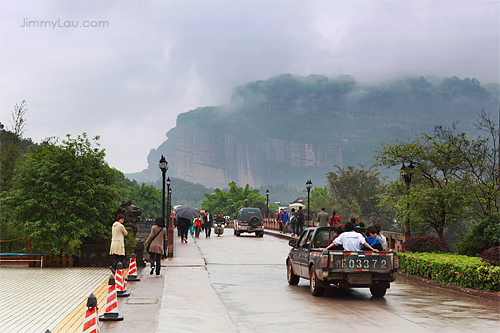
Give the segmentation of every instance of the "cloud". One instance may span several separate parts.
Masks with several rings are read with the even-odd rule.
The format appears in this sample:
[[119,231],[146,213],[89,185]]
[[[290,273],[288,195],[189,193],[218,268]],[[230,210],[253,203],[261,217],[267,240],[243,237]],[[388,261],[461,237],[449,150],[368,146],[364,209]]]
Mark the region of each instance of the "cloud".
[[[168,130],[174,126],[178,114],[200,106],[228,104],[235,86],[285,73],[300,75],[321,74],[333,77],[349,73],[359,81],[375,81],[403,75],[421,75],[475,77],[483,83],[499,81],[499,7],[494,1],[365,1],[288,1],[187,1],[183,2],[163,1],[66,1],[4,1],[0,2],[0,59],[1,123],[7,123],[14,105],[25,99],[29,108],[25,135],[39,141],[48,136],[76,135],[86,132],[90,135],[100,135],[110,164],[125,172],[135,172],[146,168],[149,151],[162,143]],[[98,28],[21,28],[25,19],[33,21],[108,22],[110,26]]]

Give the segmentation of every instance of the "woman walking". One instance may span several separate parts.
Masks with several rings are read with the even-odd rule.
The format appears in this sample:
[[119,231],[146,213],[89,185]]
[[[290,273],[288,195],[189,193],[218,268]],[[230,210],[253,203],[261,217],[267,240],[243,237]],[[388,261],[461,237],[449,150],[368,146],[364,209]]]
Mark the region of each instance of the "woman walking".
[[118,214],[114,223],[112,227],[112,236],[110,250],[109,254],[114,256],[114,262],[110,268],[114,275],[115,274],[118,262],[122,262],[124,265],[125,257],[125,251],[124,238],[128,233],[123,225],[124,219],[124,214]]
[[161,263],[161,259],[164,252],[164,242],[167,238],[167,234],[165,226],[163,217],[157,217],[155,224],[152,228],[149,236],[147,242],[149,249],[151,270],[149,271],[151,276],[156,267],[156,276],[160,278]]

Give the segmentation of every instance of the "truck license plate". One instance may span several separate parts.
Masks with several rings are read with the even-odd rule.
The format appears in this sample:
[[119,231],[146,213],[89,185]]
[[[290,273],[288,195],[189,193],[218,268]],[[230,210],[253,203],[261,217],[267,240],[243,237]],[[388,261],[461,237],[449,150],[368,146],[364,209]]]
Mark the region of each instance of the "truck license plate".
[[349,274],[348,273],[347,278],[348,283],[353,284],[371,284],[372,280],[371,274]]

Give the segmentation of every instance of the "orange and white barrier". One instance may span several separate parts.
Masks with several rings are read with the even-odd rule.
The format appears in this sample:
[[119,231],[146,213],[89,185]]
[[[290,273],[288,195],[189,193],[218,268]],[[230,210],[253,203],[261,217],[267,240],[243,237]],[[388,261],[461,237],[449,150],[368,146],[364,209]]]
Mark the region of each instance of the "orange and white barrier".
[[100,333],[99,322],[97,303],[96,297],[92,294],[88,297],[87,306],[87,311],[86,309],[83,325],[83,333]]
[[140,278],[137,277],[137,273],[136,258],[134,253],[132,253],[130,257],[130,261],[129,268],[128,277],[124,280],[129,281],[140,281]]
[[124,277],[123,266],[121,262],[118,262],[117,267],[115,279],[116,283],[117,296],[120,297],[126,297],[131,296],[129,295],[131,294],[126,291],[126,283],[124,279]]
[[99,320],[104,321],[119,321],[124,319],[123,315],[119,315],[117,311],[113,311],[118,308],[117,295],[115,281],[114,277],[111,275],[109,279],[107,295],[104,315],[99,316]]

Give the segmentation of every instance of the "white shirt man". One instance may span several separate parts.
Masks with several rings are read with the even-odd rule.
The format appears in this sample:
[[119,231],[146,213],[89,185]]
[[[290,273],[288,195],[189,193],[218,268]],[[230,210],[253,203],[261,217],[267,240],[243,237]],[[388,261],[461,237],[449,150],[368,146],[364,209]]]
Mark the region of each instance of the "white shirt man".
[[342,245],[345,251],[351,251],[356,252],[361,250],[361,246],[364,246],[368,248],[373,251],[378,252],[378,250],[374,250],[366,241],[364,236],[354,231],[354,226],[351,222],[347,222],[345,226],[346,231],[336,238],[333,242],[336,245]]

